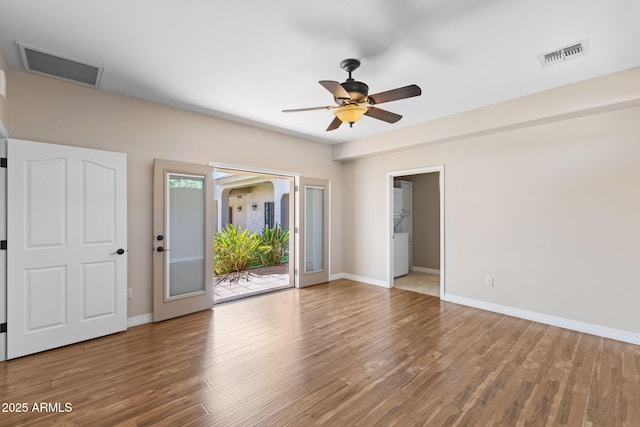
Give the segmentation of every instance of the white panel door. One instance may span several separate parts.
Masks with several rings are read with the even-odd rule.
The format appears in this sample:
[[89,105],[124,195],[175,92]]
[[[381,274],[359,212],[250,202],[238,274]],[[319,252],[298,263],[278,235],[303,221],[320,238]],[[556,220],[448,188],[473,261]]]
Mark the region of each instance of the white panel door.
[[7,339],[8,358],[13,358],[121,331],[127,328],[127,291],[126,154],[19,140],[8,140],[7,209],[8,236]]

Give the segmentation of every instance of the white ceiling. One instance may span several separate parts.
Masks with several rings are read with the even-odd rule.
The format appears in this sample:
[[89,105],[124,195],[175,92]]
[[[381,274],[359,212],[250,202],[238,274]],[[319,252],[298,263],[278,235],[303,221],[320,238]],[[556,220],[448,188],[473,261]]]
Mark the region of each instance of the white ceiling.
[[[22,69],[15,41],[105,67],[100,89],[285,132],[332,144],[357,139],[640,65],[640,0],[326,0],[317,2],[286,0],[192,0],[183,2],[175,0],[0,0],[0,44],[10,68]],[[325,132],[334,115],[328,110],[282,114],[281,109],[333,105],[332,95],[317,83],[321,80],[345,81],[347,75],[339,66],[340,60],[353,57],[362,60],[362,66],[354,72],[354,79],[368,83],[371,94],[415,83],[423,89],[420,97],[386,103],[381,107],[405,116],[396,125],[365,117],[351,128],[345,125],[334,131]],[[543,69],[538,61],[537,55],[583,40],[588,39],[590,54]]]

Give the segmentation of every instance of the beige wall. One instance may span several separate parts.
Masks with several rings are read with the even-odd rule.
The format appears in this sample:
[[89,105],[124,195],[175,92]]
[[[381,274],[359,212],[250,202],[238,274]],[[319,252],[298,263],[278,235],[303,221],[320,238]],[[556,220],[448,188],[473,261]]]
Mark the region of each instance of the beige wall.
[[124,152],[128,157],[128,211],[129,287],[133,288],[133,299],[129,301],[129,317],[151,312],[152,236],[151,222],[152,208],[152,166],[154,157],[196,163],[216,162],[297,173],[311,177],[330,179],[332,183],[332,199],[331,271],[336,274],[342,271],[342,190],[341,164],[332,160],[330,146],[207,116],[188,112],[10,69],[8,91],[12,101],[9,117],[10,136],[14,138]]
[[[344,172],[345,194],[352,195],[345,203],[344,269],[346,273],[382,281],[388,278],[387,216],[370,214],[387,205],[387,172],[441,165],[445,166],[445,286],[448,294],[633,332],[640,333],[638,242],[640,238],[640,105],[634,101],[608,111],[595,109],[592,114],[567,115],[547,122],[498,129],[485,135],[463,138],[444,144],[422,146],[381,154],[363,153],[366,157],[346,162]],[[485,287],[485,276],[494,276],[495,287]],[[509,103],[505,103],[502,117],[508,116]],[[549,105],[553,105],[554,94],[547,93]],[[379,136],[375,140],[390,145]],[[532,109],[545,107],[534,103]],[[530,115],[543,114],[533,110]],[[476,111],[480,117],[486,112]]]
[[439,188],[439,172],[420,174],[402,177],[401,180],[412,181],[412,208],[413,236],[412,240],[413,250],[413,266],[439,270],[440,266],[440,211]]
[[[7,100],[8,96],[4,98],[0,95],[0,129],[2,129],[7,130],[8,116],[8,102]],[[0,70],[1,70],[8,74],[8,69],[2,50],[0,50]],[[0,137],[4,131],[0,130]],[[8,81],[8,76],[6,76],[6,77]],[[7,81],[7,87],[9,84]]]

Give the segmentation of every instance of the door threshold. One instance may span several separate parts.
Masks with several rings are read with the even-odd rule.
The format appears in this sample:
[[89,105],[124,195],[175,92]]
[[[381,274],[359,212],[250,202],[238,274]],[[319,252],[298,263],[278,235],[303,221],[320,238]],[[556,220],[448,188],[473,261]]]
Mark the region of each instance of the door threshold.
[[218,297],[214,299],[214,305],[216,305],[228,302],[235,301],[246,298],[266,294],[287,289],[293,289],[295,286],[287,285],[277,286],[271,287],[267,289],[263,289],[234,294],[223,297]]

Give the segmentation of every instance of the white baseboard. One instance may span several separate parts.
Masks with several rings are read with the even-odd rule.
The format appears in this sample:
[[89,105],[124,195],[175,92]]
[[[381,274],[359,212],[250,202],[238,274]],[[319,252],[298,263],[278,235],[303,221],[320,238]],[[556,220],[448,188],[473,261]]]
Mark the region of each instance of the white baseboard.
[[440,274],[440,270],[438,269],[427,268],[425,267],[414,266],[410,267],[410,270],[413,271],[430,274]]
[[476,308],[493,312],[546,324],[580,332],[633,344],[640,345],[640,334],[589,323],[574,320],[545,314],[517,308],[449,294],[445,294],[442,300]]
[[344,279],[344,273],[336,273],[338,274],[333,274],[329,276],[329,281],[339,280],[340,279]]
[[152,313],[148,313],[146,314],[129,317],[127,320],[127,327],[132,327],[152,322]]
[[342,278],[351,280],[381,287],[389,288],[389,285],[384,281],[376,279],[346,273],[342,273]]
[[7,360],[6,341],[6,333],[1,333],[0,336],[0,361],[4,361]]

